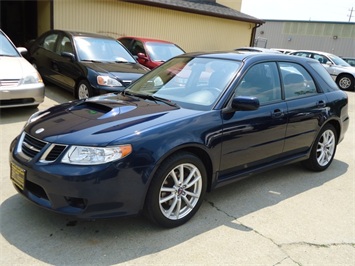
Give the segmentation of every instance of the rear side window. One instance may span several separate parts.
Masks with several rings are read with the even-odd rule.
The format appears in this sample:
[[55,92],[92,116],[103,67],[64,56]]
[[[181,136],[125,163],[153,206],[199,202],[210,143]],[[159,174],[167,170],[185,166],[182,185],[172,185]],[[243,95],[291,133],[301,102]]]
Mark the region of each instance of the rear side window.
[[[337,90],[338,88],[336,84],[330,75],[323,66],[317,63],[310,63],[310,65],[321,77],[333,90]],[[324,87],[323,90],[325,89]]]
[[285,98],[286,100],[289,99],[305,97],[312,95],[317,94],[315,83],[312,78],[306,70],[300,65],[293,63],[284,62],[279,64],[282,78]]
[[47,50],[54,52],[55,50],[55,44],[58,37],[58,34],[51,34],[49,35],[43,40],[42,47]]

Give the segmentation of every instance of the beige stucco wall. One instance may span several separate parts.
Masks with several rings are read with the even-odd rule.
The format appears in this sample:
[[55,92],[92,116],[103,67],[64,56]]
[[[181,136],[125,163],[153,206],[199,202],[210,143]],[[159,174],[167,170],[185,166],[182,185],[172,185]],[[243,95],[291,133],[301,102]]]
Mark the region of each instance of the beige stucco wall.
[[54,0],[54,6],[53,10],[54,16],[54,28],[59,29],[76,30],[94,32],[116,37],[127,35],[146,37],[158,38],[172,41],[178,44],[188,52],[195,51],[205,51],[231,49],[240,46],[248,46],[249,44],[253,23],[224,19],[201,15],[147,6],[123,2],[116,0]]

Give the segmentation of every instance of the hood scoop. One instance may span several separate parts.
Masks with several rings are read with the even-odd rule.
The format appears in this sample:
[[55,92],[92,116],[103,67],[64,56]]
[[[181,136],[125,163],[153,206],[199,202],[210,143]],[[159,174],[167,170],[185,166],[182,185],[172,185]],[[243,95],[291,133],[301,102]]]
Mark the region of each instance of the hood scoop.
[[92,101],[88,100],[81,103],[70,108],[70,112],[78,116],[92,120],[93,119],[104,119],[111,118],[115,116],[129,112],[137,108],[137,106],[133,105],[126,105],[127,103],[119,101],[111,101],[107,100],[103,101]]

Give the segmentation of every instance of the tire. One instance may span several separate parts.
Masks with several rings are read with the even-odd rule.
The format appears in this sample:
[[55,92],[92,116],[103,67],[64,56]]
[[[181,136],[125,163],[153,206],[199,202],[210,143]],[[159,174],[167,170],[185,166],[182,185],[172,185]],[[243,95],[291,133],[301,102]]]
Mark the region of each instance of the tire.
[[86,99],[91,97],[94,96],[93,90],[92,88],[86,80],[83,80],[79,82],[76,88],[75,94],[75,98],[80,99]]
[[[202,204],[203,199],[207,186],[207,176],[205,167],[201,160],[193,154],[185,152],[180,152],[170,157],[161,164],[154,176],[147,194],[145,205],[145,213],[152,222],[163,227],[170,228],[176,227],[182,225],[192,218]],[[183,173],[182,177],[179,175]]]
[[332,163],[334,156],[336,152],[337,142],[337,134],[335,129],[332,125],[328,124],[322,128],[322,129],[319,133],[313,146],[311,151],[310,156],[307,160],[303,162],[304,166],[309,169],[315,171],[322,171],[328,168],[331,163]]
[[337,80],[337,83],[338,87],[342,90],[354,90],[354,77],[348,74],[343,74],[345,75],[341,75]]

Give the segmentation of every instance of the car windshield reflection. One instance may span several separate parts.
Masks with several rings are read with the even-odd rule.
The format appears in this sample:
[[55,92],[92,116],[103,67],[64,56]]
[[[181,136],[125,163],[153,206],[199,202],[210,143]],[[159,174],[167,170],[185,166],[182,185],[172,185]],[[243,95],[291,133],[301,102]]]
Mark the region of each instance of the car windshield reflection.
[[17,51],[9,42],[4,35],[0,34],[0,56],[6,56],[15,57],[19,56]]
[[330,56],[330,57],[336,65],[343,66],[350,66],[350,64],[349,64],[345,61],[339,57],[332,55],[334,56]]
[[85,37],[75,37],[76,46],[78,49],[78,56],[81,61],[88,61],[109,62],[114,62],[119,62],[136,63],[135,59],[116,41],[114,40]]
[[146,45],[151,58],[154,61],[166,61],[173,57],[180,55],[184,53],[184,51],[180,49],[180,48],[173,44],[167,43],[163,43],[147,42]]
[[204,110],[210,109],[216,102],[222,94],[225,89],[231,82],[240,68],[241,63],[237,61],[232,61],[220,59],[202,58],[195,58],[179,57],[173,59],[156,69],[147,74],[127,89],[126,92],[137,95],[151,95],[172,101],[185,108]]

